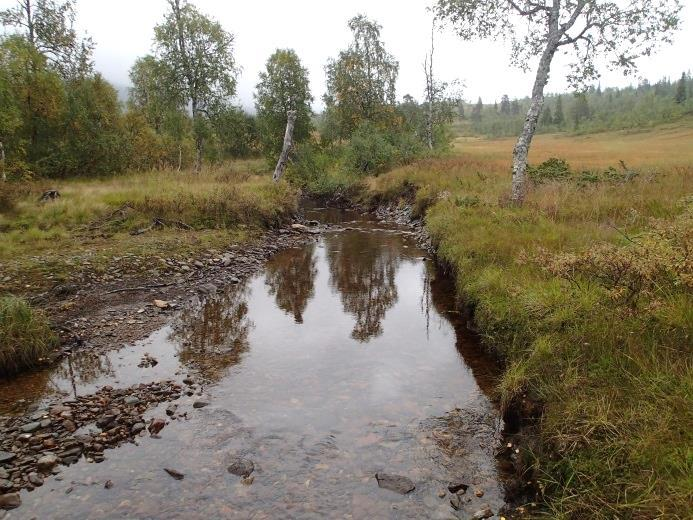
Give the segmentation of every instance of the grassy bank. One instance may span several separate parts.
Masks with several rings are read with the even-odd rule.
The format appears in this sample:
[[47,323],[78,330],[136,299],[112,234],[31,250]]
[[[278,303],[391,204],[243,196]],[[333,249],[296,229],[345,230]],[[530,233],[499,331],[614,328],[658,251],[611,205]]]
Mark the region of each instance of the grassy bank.
[[486,343],[501,352],[508,365],[499,389],[504,403],[516,403],[525,395],[543,406],[536,444],[527,447],[524,455],[534,466],[551,518],[691,518],[693,447],[691,402],[693,397],[692,345],[693,317],[693,131],[687,123],[636,134],[612,133],[578,137],[546,135],[537,137],[530,160],[534,165],[555,155],[569,162],[571,174],[545,178],[532,190],[523,209],[507,206],[512,139],[486,140],[467,138],[456,141],[456,156],[421,162],[371,179],[367,198],[373,203],[407,200],[423,215],[442,256],[456,270],[459,295],[474,308],[474,317]]
[[24,300],[14,297],[6,296],[0,298],[0,376],[11,375],[23,369],[34,366],[44,357],[48,354],[57,341],[56,336],[51,329],[47,319],[43,313],[31,308]]
[[[193,257],[197,251],[223,247],[253,239],[259,232],[288,218],[296,209],[296,192],[285,183],[274,184],[262,161],[240,161],[207,170],[201,174],[170,171],[129,174],[90,180],[69,180],[50,183],[46,181],[19,185],[1,185],[0,208],[0,290],[23,292],[46,287],[69,279],[74,272],[84,269],[105,273],[124,257],[135,257],[142,268],[152,267],[150,260],[172,256]],[[48,188],[58,190],[62,196],[55,201],[39,202],[40,194]]]

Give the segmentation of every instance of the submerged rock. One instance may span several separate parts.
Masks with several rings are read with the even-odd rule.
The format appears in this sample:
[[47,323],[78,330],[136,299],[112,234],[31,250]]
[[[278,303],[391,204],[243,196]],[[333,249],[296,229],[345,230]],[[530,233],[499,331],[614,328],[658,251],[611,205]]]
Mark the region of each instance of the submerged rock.
[[377,473],[375,476],[377,480],[379,487],[401,494],[407,494],[415,489],[415,485],[409,478],[402,476],[383,473]]
[[249,477],[254,470],[254,463],[247,459],[240,457],[236,457],[231,460],[230,464],[227,469],[229,473],[233,474],[240,477]]
[[0,509],[8,510],[18,508],[21,504],[21,499],[19,493],[12,493],[8,494],[0,495]]
[[174,469],[166,468],[164,468],[164,471],[169,475],[176,480],[183,480],[185,476],[185,475]]
[[484,507],[486,508],[480,510],[476,512],[472,515],[471,520],[483,520],[491,517],[495,515],[494,514],[493,511],[488,507]]

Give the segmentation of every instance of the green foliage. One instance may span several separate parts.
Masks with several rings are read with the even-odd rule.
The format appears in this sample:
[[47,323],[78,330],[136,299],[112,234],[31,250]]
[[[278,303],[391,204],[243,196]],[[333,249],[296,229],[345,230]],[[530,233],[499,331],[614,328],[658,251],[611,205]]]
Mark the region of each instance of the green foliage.
[[303,67],[295,51],[291,49],[278,49],[270,57],[266,64],[266,70],[260,73],[260,81],[257,86],[255,107],[257,111],[257,123],[262,145],[262,150],[265,156],[276,161],[282,149],[288,111],[292,110],[296,112],[296,118],[293,137],[295,143],[305,142],[309,138],[313,128],[311,119],[312,113],[310,106],[313,100],[311,95],[307,69]]
[[173,0],[169,2],[170,9],[163,22],[156,26],[154,31],[158,60],[163,63],[166,71],[171,71],[164,78],[165,99],[174,101],[181,95],[185,104],[190,103],[197,153],[196,170],[200,170],[204,142],[209,130],[209,119],[225,107],[229,99],[235,94],[237,69],[233,55],[233,35],[225,31],[220,23],[204,15],[193,5],[184,0]]
[[[693,112],[693,97],[687,94],[693,87],[693,79],[685,72],[678,81],[672,82],[666,78],[654,84],[645,81],[637,86],[604,89],[593,87],[577,94],[547,95],[537,130],[538,134],[570,130],[581,133],[588,133],[624,129],[637,129],[648,128],[658,124],[677,121],[686,115]],[[494,137],[515,136],[520,132],[529,103],[529,97],[512,101],[517,104],[520,110],[516,115],[513,111],[509,114],[495,112],[492,105],[476,105],[472,107],[472,133]],[[570,124],[566,125],[566,115]]]
[[94,46],[90,38],[79,38],[74,28],[76,14],[74,0],[25,0],[17,3],[15,7],[0,11],[0,21],[4,27],[14,27],[34,51],[45,58],[51,70],[56,72],[64,79],[80,78],[92,73],[93,65],[91,60]]
[[92,77],[71,81],[67,92],[66,109],[64,117],[67,122],[64,135],[53,154],[36,162],[43,174],[53,177],[88,176],[117,173],[123,170],[127,163],[126,145],[117,93],[114,88],[98,75]]
[[386,50],[380,38],[381,26],[359,14],[348,22],[353,35],[353,41],[347,50],[341,51],[337,59],[330,60],[327,66],[327,92],[324,97],[326,108],[326,115],[336,138],[348,138],[364,120],[386,127],[392,124],[395,111],[395,86],[399,68],[399,64]]
[[57,338],[51,329],[48,320],[42,312],[31,308],[27,302],[19,298],[11,296],[1,296],[0,301],[0,376],[6,376],[36,365],[43,358],[49,353],[51,348],[57,344]]
[[342,164],[347,171],[363,175],[383,173],[397,165],[408,164],[423,152],[423,146],[412,134],[405,132],[385,132],[370,122],[364,122],[354,131],[349,142],[345,145]]
[[570,177],[571,173],[569,165],[565,160],[557,158],[551,158],[535,167],[528,165],[527,170],[527,175],[531,178],[533,182],[539,184],[547,181],[564,180]]

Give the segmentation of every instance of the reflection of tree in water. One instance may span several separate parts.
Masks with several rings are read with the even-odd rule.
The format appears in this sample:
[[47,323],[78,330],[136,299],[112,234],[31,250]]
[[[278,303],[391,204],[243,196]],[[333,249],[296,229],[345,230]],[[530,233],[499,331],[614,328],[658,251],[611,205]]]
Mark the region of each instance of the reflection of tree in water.
[[362,232],[350,232],[337,235],[331,243],[327,253],[331,276],[331,284],[340,294],[346,312],[351,313],[357,319],[351,336],[358,341],[365,342],[382,334],[382,321],[387,311],[396,303],[398,295],[394,277],[399,266],[399,256],[396,241],[398,237],[384,237]]
[[59,377],[70,381],[73,393],[76,397],[77,393],[76,387],[78,382],[82,384],[88,384],[103,376],[113,376],[114,372],[110,358],[107,356],[93,351],[83,350],[67,356],[64,363],[60,365],[56,372]]
[[216,381],[224,376],[229,367],[239,363],[243,354],[249,350],[248,335],[254,324],[248,319],[248,288],[246,284],[240,284],[231,287],[221,294],[208,299],[203,303],[194,304],[181,314],[174,324],[171,339],[179,343],[179,357],[181,362],[199,369],[204,376]]
[[287,313],[294,316],[296,323],[303,323],[303,314],[309,300],[314,296],[314,282],[317,274],[316,263],[314,256],[314,243],[301,249],[293,249],[279,255],[266,266],[266,284],[271,295],[275,295],[278,307]]
[[464,362],[471,370],[479,387],[488,395],[492,395],[495,390],[498,381],[499,367],[486,350],[481,347],[479,337],[467,327],[468,318],[463,308],[457,300],[454,280],[437,270],[429,262],[424,279],[424,291],[426,295],[422,301],[428,321],[431,314],[432,307],[440,320],[446,321],[455,329],[456,347]]

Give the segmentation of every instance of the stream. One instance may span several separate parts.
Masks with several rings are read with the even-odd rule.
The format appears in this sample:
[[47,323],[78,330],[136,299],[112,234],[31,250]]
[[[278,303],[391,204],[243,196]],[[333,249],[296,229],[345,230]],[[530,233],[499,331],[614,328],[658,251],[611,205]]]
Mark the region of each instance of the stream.
[[[51,400],[89,394],[106,385],[118,387],[167,379],[182,380],[192,373],[204,378],[209,407],[192,408],[193,397],[183,396],[178,403],[188,418],[169,422],[157,438],[146,435],[119,448],[106,451],[103,463],[90,463],[83,458],[31,492],[21,492],[22,506],[0,518],[100,519],[321,518],[366,519],[405,518],[468,518],[487,507],[497,515],[504,504],[503,473],[494,455],[504,423],[490,396],[498,371],[485,355],[454,303],[454,282],[439,272],[409,229],[344,210],[312,209],[305,217],[343,227],[321,235],[315,243],[278,253],[258,275],[202,299],[194,298],[168,325],[141,342],[105,353],[78,352],[56,367],[0,383],[0,413],[9,413],[13,407],[43,406]],[[376,473],[405,476],[416,488],[405,495],[379,486]],[[239,456],[253,463],[252,479],[243,479],[226,470]],[[456,496],[447,491],[450,483],[466,484],[467,492]],[[165,417],[166,403],[147,411],[147,417]],[[138,367],[145,352],[157,361],[155,366]],[[185,478],[173,479],[163,468],[173,468]]]

